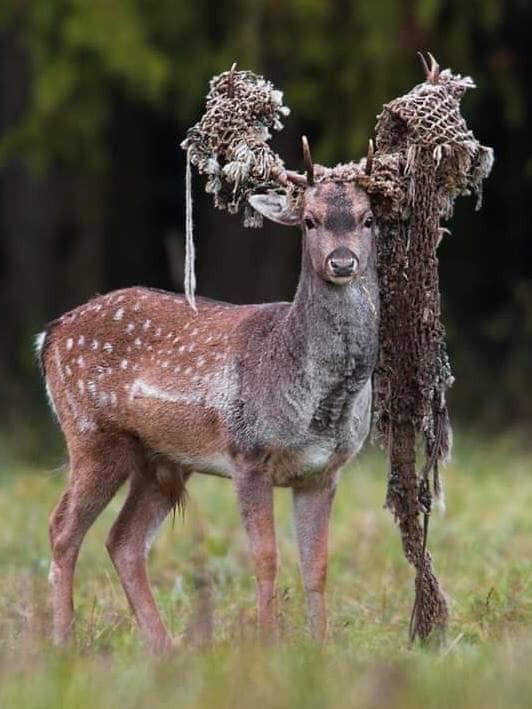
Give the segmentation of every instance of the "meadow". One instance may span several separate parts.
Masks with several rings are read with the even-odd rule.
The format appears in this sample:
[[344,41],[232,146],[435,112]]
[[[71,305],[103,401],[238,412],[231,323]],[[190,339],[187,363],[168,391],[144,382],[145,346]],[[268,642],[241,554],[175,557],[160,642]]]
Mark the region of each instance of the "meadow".
[[76,584],[77,646],[58,650],[48,640],[50,613],[47,580],[49,557],[46,520],[62,489],[64,470],[4,462],[0,467],[0,707],[14,707],[178,707],[182,709],[216,707],[409,707],[531,707],[532,699],[532,454],[510,437],[488,438],[462,434],[456,442],[454,460],[445,473],[448,512],[432,517],[429,543],[439,577],[450,598],[452,618],[448,634],[440,650],[408,645],[407,634],[414,576],[403,558],[398,534],[390,514],[382,508],[385,492],[385,460],[379,452],[368,450],[342,476],[332,518],[328,594],[330,625],[328,642],[320,649],[308,639],[292,524],[290,492],[279,489],[275,496],[280,563],[278,594],[279,640],[266,647],[255,642],[254,580],[230,482],[198,476],[191,479],[186,514],[166,521],[149,557],[152,581],[166,621],[177,641],[175,655],[164,660],[149,656],[141,644],[117,578],[103,546],[106,534],[121,505],[122,491],[89,532],[79,559]]

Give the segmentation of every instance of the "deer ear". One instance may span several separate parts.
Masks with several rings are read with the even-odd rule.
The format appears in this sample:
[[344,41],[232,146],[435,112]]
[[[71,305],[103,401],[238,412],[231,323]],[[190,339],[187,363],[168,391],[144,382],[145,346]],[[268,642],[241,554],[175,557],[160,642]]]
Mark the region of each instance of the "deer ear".
[[248,199],[249,204],[258,212],[265,217],[277,223],[290,226],[298,224],[301,220],[299,212],[291,203],[286,194],[271,191],[266,193],[250,195]]

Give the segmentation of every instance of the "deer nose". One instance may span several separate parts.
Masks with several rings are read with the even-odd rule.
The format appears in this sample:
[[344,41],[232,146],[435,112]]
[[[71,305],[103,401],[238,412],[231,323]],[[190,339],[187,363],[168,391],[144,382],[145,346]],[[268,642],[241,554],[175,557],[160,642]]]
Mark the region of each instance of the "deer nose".
[[354,253],[346,247],[339,247],[330,254],[328,258],[328,264],[331,274],[336,277],[349,277],[354,275],[358,269],[358,260]]

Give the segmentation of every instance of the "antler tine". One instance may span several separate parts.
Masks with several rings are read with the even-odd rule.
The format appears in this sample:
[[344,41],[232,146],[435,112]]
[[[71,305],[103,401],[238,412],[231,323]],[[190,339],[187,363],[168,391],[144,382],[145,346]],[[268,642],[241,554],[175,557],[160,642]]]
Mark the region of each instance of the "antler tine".
[[423,54],[420,50],[417,53],[421,61],[423,69],[425,73],[426,78],[428,78],[430,71],[429,67]]
[[438,63],[430,52],[426,52],[430,60],[430,68],[422,52],[418,52],[419,57],[420,57],[425,74],[427,82],[433,84],[437,84],[439,80],[440,71],[440,67]]
[[233,98],[234,94],[234,74],[236,69],[237,63],[238,62],[234,62],[231,67],[230,72],[229,70],[228,82],[227,95],[229,98]]
[[428,80],[430,83],[437,84],[439,80],[440,71],[440,67],[438,63],[434,57],[430,52],[427,52],[430,59],[431,64],[430,69],[430,74]]
[[304,134],[302,137],[302,144],[304,161],[306,172],[307,179],[306,180],[307,184],[311,187],[314,183],[314,168],[311,155],[309,144],[307,137]]
[[273,166],[271,172],[271,177],[283,186],[287,186],[288,182],[290,182],[298,186],[305,187],[307,186],[307,180],[306,176],[290,170],[286,170],[277,166]]
[[366,175],[370,177],[372,169],[374,154],[374,144],[372,139],[369,139],[368,144],[368,148],[366,160],[365,171]]
[[306,187],[310,184],[306,176],[301,174],[294,171],[286,170],[285,175],[287,180],[299,186]]

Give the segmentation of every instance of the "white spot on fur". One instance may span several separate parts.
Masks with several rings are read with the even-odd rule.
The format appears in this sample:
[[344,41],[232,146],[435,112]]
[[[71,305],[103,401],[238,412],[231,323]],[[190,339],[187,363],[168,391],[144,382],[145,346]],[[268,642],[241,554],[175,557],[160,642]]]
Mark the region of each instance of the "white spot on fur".
[[66,348],[69,352],[72,348],[74,343],[72,338],[68,338],[66,342]]
[[185,393],[162,389],[156,386],[147,383],[137,378],[132,385],[129,398],[132,400],[136,398],[153,398],[162,401],[188,404],[202,402],[202,396],[192,393]]
[[162,362],[161,367],[163,368],[167,368],[168,366],[168,361],[166,360]]
[[133,311],[138,312],[140,311],[141,307],[141,306],[140,302],[136,302],[133,308]]
[[91,380],[87,382],[87,388],[91,396],[95,398],[97,393],[97,389],[96,385],[94,381]]
[[112,353],[113,349],[113,347],[111,343],[107,342],[105,342],[103,346],[103,350],[108,353]]
[[99,346],[99,342],[98,341],[94,339],[92,342],[91,347],[91,349],[95,351],[97,350]]
[[119,321],[122,320],[124,313],[124,308],[120,307],[122,308],[117,309],[115,313],[114,314],[113,318],[115,321]]
[[135,329],[135,324],[133,323],[129,323],[127,326],[126,330],[129,334],[130,333]]
[[83,356],[80,355],[76,360],[79,367],[79,368],[83,368],[85,364],[85,362]]
[[80,335],[77,342],[78,346],[83,346],[85,342],[85,337],[82,335]]
[[128,367],[128,361],[129,360],[125,359],[121,361],[120,366],[122,370],[126,370]]
[[139,337],[137,337],[134,342],[134,344],[138,347],[140,347],[142,344],[142,339]]
[[79,390],[81,394],[83,394],[85,390],[85,386],[83,380],[78,380],[77,385]]
[[72,375],[72,371],[69,365],[66,365],[65,367],[65,371],[68,376],[70,376]]
[[198,368],[202,368],[205,363],[205,358],[201,356],[197,359],[196,365]]
[[115,392],[113,391],[111,392],[110,393],[110,399],[112,407],[117,405],[117,396]]
[[144,322],[143,327],[143,329],[146,330],[148,330],[151,324],[151,320],[149,319],[148,319]]
[[96,426],[94,422],[90,419],[84,416],[80,416],[77,421],[78,425],[79,432],[83,433],[96,430]]

